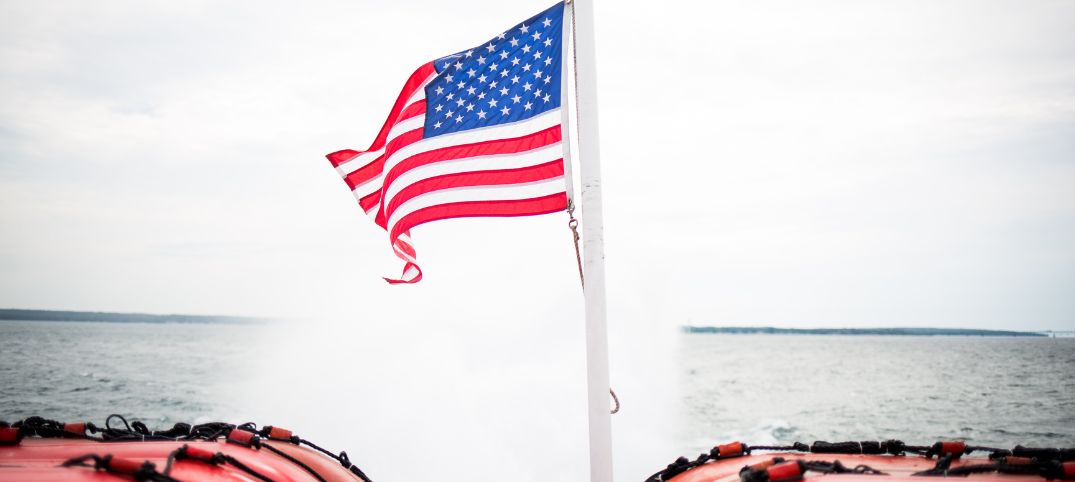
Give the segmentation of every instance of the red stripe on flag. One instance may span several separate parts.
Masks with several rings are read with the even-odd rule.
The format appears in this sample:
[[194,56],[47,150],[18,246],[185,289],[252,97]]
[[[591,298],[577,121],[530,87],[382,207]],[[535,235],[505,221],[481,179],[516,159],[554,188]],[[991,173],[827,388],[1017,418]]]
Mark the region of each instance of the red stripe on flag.
[[353,190],[358,186],[381,174],[383,170],[385,158],[384,153],[369,163],[352,172],[343,178],[349,189]]
[[402,134],[394,138],[386,148],[385,153],[375,159],[366,165],[351,173],[343,178],[351,190],[360,185],[374,178],[382,173],[385,163],[385,159],[397,150],[407,146],[422,139],[424,131],[424,127],[421,127]]
[[441,161],[458,159],[489,155],[518,153],[556,143],[561,141],[561,129],[558,125],[531,134],[515,138],[494,140],[448,147],[433,150],[417,154],[406,159],[390,169],[382,185],[389,186],[402,174],[417,167]]
[[394,244],[396,248],[413,258],[416,258],[416,252],[412,246],[405,242],[399,239],[397,239]]
[[402,274],[400,279],[392,279],[386,277],[382,278],[390,284],[411,284],[419,282],[422,278],[422,272],[420,268],[414,263],[409,262],[404,266],[403,273],[405,275],[407,271],[412,268],[417,272],[416,276],[410,279],[402,279]]
[[360,199],[359,203],[364,212],[369,212],[373,208],[378,206],[380,202],[381,191],[378,190]]
[[407,215],[394,226],[389,239],[397,239],[399,234],[419,225],[434,221],[452,218],[465,217],[509,217],[545,214],[561,211],[567,208],[567,197],[565,192],[535,198],[518,200],[469,201],[436,205],[421,209]]
[[375,217],[374,218],[374,222],[383,229],[387,230],[387,220],[384,214],[383,209],[378,209]]
[[447,174],[428,178],[409,185],[398,193],[385,208],[385,214],[389,219],[399,206],[407,201],[423,194],[435,191],[463,187],[520,184],[543,180],[558,177],[564,174],[563,159],[557,160],[535,165],[518,168],[467,172]]
[[425,113],[427,104],[424,98],[413,103],[403,110],[395,123],[398,123],[403,121]]
[[326,156],[330,161],[334,167],[335,167],[351,159],[360,154],[361,152],[349,149],[345,149],[331,153]]
[[[406,103],[410,98],[429,77],[437,73],[432,61],[423,65],[413,72],[406,82],[381,129],[371,146],[364,151],[354,151],[348,150],[340,151],[326,156],[335,168],[343,162],[360,153],[378,150],[384,146],[388,134],[394,124],[398,121],[403,110],[407,107]],[[337,153],[350,152],[355,154],[342,159]]]

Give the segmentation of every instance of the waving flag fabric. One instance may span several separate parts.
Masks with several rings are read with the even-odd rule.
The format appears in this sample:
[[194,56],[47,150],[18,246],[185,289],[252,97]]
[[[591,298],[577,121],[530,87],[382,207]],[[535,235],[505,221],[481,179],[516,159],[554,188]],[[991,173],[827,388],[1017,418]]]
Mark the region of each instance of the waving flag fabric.
[[481,45],[420,66],[406,82],[377,137],[366,151],[342,150],[327,156],[368,216],[387,232],[393,252],[406,263],[399,279],[384,278],[390,283],[415,283],[422,278],[409,230],[430,221],[461,217],[538,215],[565,210],[567,201],[561,134],[561,95],[563,2],[505,31]]

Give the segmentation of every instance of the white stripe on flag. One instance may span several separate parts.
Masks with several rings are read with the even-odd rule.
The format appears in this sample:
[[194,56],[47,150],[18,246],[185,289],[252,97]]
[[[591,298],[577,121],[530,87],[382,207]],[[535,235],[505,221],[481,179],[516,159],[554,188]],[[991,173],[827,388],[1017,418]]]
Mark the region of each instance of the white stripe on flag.
[[424,208],[441,204],[458,202],[481,201],[517,200],[535,198],[565,192],[563,175],[548,179],[524,184],[499,185],[493,186],[476,186],[435,191],[418,196],[402,204],[393,214],[387,225],[387,229],[390,233],[394,226],[405,216]]

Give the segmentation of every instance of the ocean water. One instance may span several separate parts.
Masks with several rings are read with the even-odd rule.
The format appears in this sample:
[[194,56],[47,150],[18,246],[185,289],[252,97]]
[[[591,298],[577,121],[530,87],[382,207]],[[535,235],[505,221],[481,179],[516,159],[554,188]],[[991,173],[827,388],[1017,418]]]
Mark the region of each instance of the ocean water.
[[696,452],[712,446],[715,441],[741,440],[756,445],[793,442],[901,439],[909,443],[928,444],[941,439],[961,438],[979,445],[1008,447],[1017,444],[1075,447],[1075,338],[849,336],[692,334],[682,336],[682,369],[686,426],[682,438]]
[[[1075,446],[1075,338],[922,337],[683,334],[680,343],[679,372],[681,391],[679,424],[681,453],[698,453],[719,442],[739,440],[752,444],[899,438],[910,443],[929,443],[944,438],[959,438],[983,445]],[[273,350],[263,345],[262,334],[272,326],[254,325],[20,322],[0,321],[0,420],[13,421],[35,414],[61,420],[101,421],[114,412],[166,429],[176,422],[241,421],[243,398],[234,396],[235,381],[274,362]]]
[[169,428],[173,423],[214,421],[237,412],[228,395],[229,381],[240,378],[248,368],[251,344],[257,344],[264,326],[219,324],[163,324],[84,322],[34,322],[0,321],[0,344],[4,347],[0,360],[0,420],[13,421],[36,415],[63,421],[84,420],[102,424],[108,415],[115,413],[146,422],[150,427]]

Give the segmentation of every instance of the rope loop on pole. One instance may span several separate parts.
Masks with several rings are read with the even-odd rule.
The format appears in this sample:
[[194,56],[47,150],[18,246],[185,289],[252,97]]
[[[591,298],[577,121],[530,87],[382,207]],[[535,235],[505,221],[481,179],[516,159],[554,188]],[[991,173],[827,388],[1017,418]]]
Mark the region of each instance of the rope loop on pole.
[[572,233],[574,247],[576,255],[577,266],[580,279],[580,283],[583,289],[585,289],[585,283],[584,272],[582,264],[580,246],[579,247],[580,236],[578,232],[578,220],[575,218],[574,213],[575,208],[573,200],[568,199],[567,212],[569,216],[568,226]]

